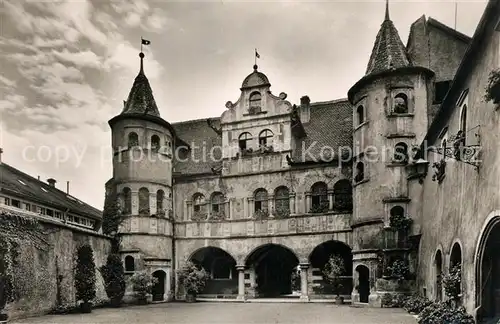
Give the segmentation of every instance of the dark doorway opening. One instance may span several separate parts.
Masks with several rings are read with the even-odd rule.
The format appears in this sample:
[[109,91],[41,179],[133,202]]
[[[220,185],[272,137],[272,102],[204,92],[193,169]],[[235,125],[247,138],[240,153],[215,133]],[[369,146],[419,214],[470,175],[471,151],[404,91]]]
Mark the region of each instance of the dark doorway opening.
[[442,254],[440,250],[438,250],[435,257],[435,276],[436,284],[435,282],[436,290],[436,300],[441,302],[442,298]]
[[487,236],[485,241],[484,250],[480,264],[480,285],[478,288],[480,289],[481,305],[481,312],[480,317],[484,320],[496,319],[500,318],[500,276],[497,275],[500,273],[500,223],[497,222],[493,227]]
[[163,270],[159,270],[154,272],[153,272],[152,276],[158,280],[152,289],[152,297],[153,301],[164,301],[165,287],[166,274]]
[[356,270],[358,274],[358,281],[359,279],[358,287],[358,291],[361,304],[362,303],[368,303],[369,299],[370,289],[370,278],[369,271],[368,267],[367,267],[363,265],[356,266]]
[[292,274],[299,263],[298,259],[292,251],[283,246],[272,244],[268,244],[257,249],[247,258],[247,266],[255,268],[257,289],[258,296],[267,298],[278,297],[292,294]]
[[191,256],[190,260],[195,264],[205,269],[209,273],[209,278],[203,290],[199,295],[203,295],[207,297],[216,298],[221,296],[237,295],[238,291],[238,275],[236,269],[236,261],[230,254],[220,248],[214,247],[205,247],[198,250]]

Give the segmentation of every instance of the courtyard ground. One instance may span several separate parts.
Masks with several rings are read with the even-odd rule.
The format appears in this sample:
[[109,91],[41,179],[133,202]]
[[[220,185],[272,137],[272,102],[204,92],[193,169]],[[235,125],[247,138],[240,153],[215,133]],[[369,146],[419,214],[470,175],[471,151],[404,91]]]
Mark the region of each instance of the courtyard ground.
[[219,303],[199,302],[194,304],[182,303],[167,303],[142,306],[133,306],[116,309],[107,308],[103,309],[95,309],[91,314],[79,315],[52,315],[25,319],[9,322],[13,324],[32,323],[46,324],[50,323],[63,324],[118,323],[122,324],[133,323],[141,323],[204,324],[213,323],[264,324],[291,323],[310,324],[316,323],[341,324],[345,323],[366,324],[415,324],[416,320],[402,309],[388,309],[362,308],[352,307],[348,305],[338,306],[332,304],[298,303]]

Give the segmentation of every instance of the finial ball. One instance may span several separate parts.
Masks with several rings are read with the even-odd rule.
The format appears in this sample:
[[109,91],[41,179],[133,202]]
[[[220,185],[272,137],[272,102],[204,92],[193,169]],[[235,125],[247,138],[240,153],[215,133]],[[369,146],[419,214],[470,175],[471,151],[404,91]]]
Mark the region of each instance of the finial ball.
[[255,64],[253,67],[254,70],[257,70],[258,68],[259,67]]
[[141,52],[139,55],[139,56],[141,59],[144,58],[145,54],[144,56],[144,53]]

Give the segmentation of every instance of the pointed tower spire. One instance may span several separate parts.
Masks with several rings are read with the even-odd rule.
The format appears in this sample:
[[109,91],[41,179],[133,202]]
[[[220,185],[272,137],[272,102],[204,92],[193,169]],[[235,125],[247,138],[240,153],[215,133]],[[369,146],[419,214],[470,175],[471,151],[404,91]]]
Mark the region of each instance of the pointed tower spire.
[[128,98],[124,103],[124,107],[121,114],[145,114],[160,117],[159,111],[153,96],[152,90],[148,80],[144,73],[144,67],[143,61],[145,56],[143,52],[140,52],[139,56],[140,58],[140,70],[138,74],[135,79],[134,83],[130,91]]
[[400,37],[396,28],[390,19],[389,12],[389,0],[386,0],[385,18],[377,35],[371,55],[367,66],[366,75],[407,66],[409,66],[410,62],[407,55],[405,47]]

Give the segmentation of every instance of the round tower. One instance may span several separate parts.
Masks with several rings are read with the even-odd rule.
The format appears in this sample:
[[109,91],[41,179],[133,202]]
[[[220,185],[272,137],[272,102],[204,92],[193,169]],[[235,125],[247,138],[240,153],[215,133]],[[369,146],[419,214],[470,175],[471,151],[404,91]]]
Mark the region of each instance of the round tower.
[[137,271],[145,270],[159,279],[159,284],[154,288],[153,300],[164,300],[170,297],[171,268],[173,236],[172,223],[172,155],[175,139],[175,132],[171,125],[161,117],[143,67],[144,54],[140,52],[140,69],[121,113],[109,121],[112,133],[113,163],[113,179],[106,185],[117,191],[122,217],[122,222],[119,229],[120,243],[120,252],[125,265],[126,274],[132,274]]
[[[353,107],[353,141],[354,145],[353,176],[354,181],[353,192],[353,275],[355,288],[352,296],[353,302],[369,303],[374,306],[380,306],[381,298],[377,292],[386,290],[379,286],[378,279],[387,274],[388,267],[397,259],[405,261],[412,260],[409,255],[411,231],[398,230],[391,226],[391,218],[403,219],[408,217],[408,209],[411,203],[409,196],[407,178],[407,167],[412,158],[412,148],[421,143],[427,130],[429,121],[427,112],[432,100],[430,90],[433,80],[433,72],[425,68],[413,66],[395,27],[389,16],[388,3],[386,3],[385,18],[377,35],[365,76],[356,83],[348,92],[348,98]],[[410,269],[415,266],[409,262]]]

